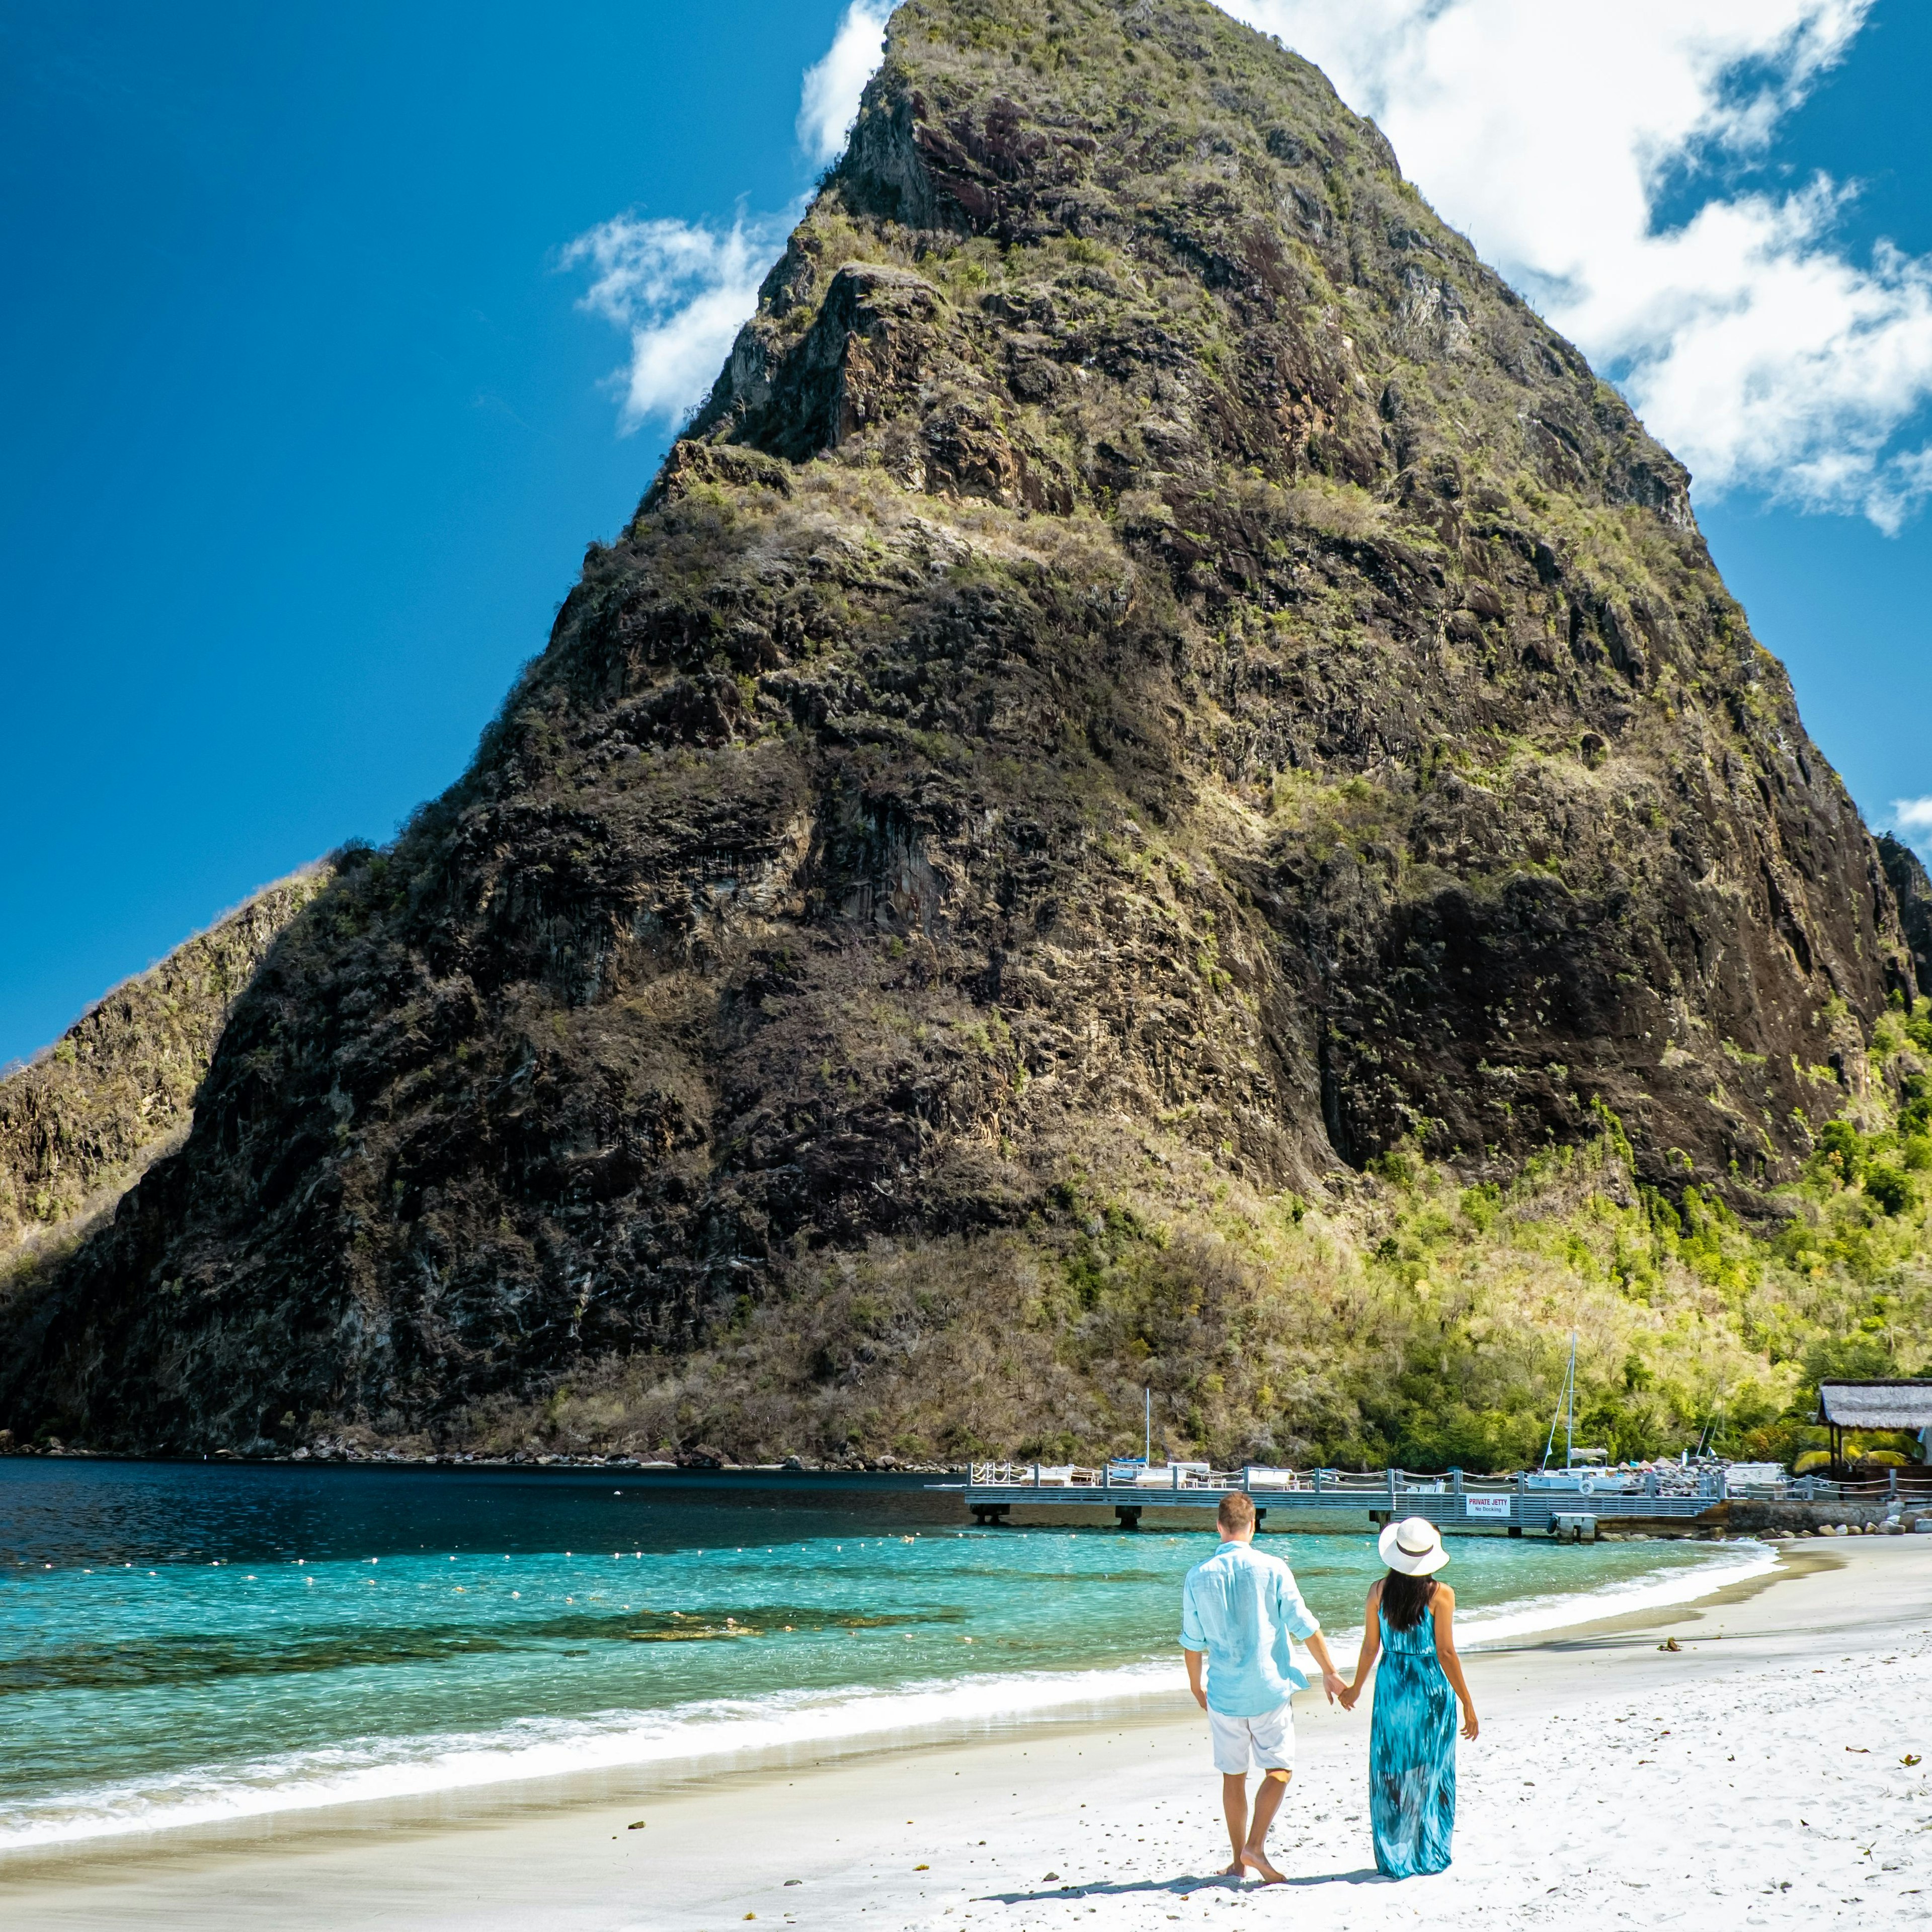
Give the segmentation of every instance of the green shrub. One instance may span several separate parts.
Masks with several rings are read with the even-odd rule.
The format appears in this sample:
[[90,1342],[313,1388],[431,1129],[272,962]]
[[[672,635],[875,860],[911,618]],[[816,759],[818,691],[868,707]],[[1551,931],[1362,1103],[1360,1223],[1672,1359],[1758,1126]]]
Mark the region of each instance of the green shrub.
[[1912,1185],[1904,1172],[1887,1163],[1874,1162],[1865,1170],[1864,1192],[1888,1216],[1901,1213],[1912,1201]]
[[1864,1164],[1864,1152],[1862,1136],[1850,1121],[1834,1119],[1820,1129],[1816,1138],[1816,1157],[1841,1184],[1848,1186],[1857,1179]]

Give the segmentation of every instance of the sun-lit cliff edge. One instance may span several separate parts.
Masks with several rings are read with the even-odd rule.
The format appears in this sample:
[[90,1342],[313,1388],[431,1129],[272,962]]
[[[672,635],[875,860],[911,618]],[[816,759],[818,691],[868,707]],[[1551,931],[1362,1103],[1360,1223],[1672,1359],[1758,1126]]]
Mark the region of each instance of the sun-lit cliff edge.
[[193,1100],[232,1005],[290,918],[328,886],[332,868],[313,866],[265,888],[146,970],[111,990],[44,1052],[0,1078],[0,1270],[107,1211],[158,1154],[182,1143],[192,1117]]

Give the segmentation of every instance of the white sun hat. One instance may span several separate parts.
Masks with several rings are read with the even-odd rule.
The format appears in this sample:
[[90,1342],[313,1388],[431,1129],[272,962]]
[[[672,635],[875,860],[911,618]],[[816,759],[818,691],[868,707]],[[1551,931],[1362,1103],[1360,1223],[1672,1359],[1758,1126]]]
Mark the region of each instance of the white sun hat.
[[1424,1517],[1412,1516],[1388,1526],[1380,1534],[1378,1545],[1379,1556],[1390,1569],[1409,1576],[1425,1576],[1435,1573],[1450,1560],[1436,1527]]

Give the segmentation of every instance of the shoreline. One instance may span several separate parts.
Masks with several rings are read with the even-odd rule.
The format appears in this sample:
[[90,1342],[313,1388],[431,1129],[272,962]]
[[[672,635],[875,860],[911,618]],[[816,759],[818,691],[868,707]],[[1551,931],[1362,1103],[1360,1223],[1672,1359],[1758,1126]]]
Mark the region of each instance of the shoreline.
[[[932,1677],[882,1688],[852,1685],[735,1707],[716,1701],[630,1713],[608,1726],[593,1718],[396,1741],[427,1749],[353,1767],[329,1762],[332,1753],[317,1750],[304,1767],[292,1759],[265,1758],[229,1767],[226,1783],[200,1792],[182,1776],[122,1788],[111,1801],[121,1809],[0,1834],[0,1875],[26,1860],[128,1842],[150,1845],[181,1834],[226,1833],[318,1814],[460,1802],[488,1805],[490,1792],[514,1787],[539,1804],[586,1777],[692,1784],[795,1764],[803,1755],[820,1762],[1006,1736],[1028,1726],[1128,1721],[1169,1704],[1183,1686],[1178,1658],[1164,1654],[1112,1666]],[[1779,1558],[1771,1546],[1744,1540],[1693,1564],[1672,1564],[1586,1588],[1531,1594],[1466,1611],[1460,1630],[1466,1648],[1490,1648],[1526,1636],[1660,1612],[1746,1579],[1774,1574]],[[1360,1641],[1360,1627],[1344,1625],[1328,1633],[1336,1658],[1348,1668]]]
[[[716,1928],[748,1914],[804,1927],[970,1917],[1017,1927],[1071,1907],[1106,1924],[1157,1924],[1210,1873],[1220,1829],[1197,1713],[1181,1692],[1153,1690],[1132,1706],[989,1726],[995,1735],[910,1735],[838,1756],[809,1744],[732,1768],[617,1770],[16,1852],[0,1862],[0,1910],[53,1929],[198,1925],[247,1898],[286,1932],[388,1925],[405,1909],[412,1926]],[[1780,1670],[1826,1677],[1846,1653],[1916,1642],[1932,1700],[1932,1551],[1913,1540],[1867,1539],[1784,1546],[1777,1561],[1687,1600],[1648,1605],[1468,1651],[1485,1740],[1465,1750],[1466,1812],[1534,1734],[1606,1694],[1630,1702]],[[1360,1840],[1357,1865],[1328,1879],[1352,1892],[1366,1858],[1360,1766],[1367,1726],[1304,1696],[1296,1704],[1302,1764],[1276,1843],[1284,1856],[1301,1860],[1330,1828]],[[1128,1828],[1166,1864],[1123,1894],[1096,1855]],[[1305,1909],[1310,1895],[1300,1882],[1282,1892],[1228,1896],[1243,1909]],[[1462,1856],[1449,1874],[1414,1885],[1452,1888],[1463,1882]],[[1676,1634],[1681,1651],[1660,1652],[1659,1634]],[[639,1916],[640,1884],[652,1908]]]
[[460,1473],[609,1473],[704,1478],[719,1475],[879,1476],[904,1478],[964,1478],[963,1466],[856,1460],[849,1463],[828,1462],[743,1464],[728,1460],[688,1462],[616,1455],[574,1456],[563,1454],[483,1456],[378,1450],[348,1454],[242,1454],[224,1450],[201,1454],[142,1454],[66,1446],[53,1448],[0,1442],[0,1464],[74,1463],[143,1468],[261,1468],[278,1471],[360,1469]]

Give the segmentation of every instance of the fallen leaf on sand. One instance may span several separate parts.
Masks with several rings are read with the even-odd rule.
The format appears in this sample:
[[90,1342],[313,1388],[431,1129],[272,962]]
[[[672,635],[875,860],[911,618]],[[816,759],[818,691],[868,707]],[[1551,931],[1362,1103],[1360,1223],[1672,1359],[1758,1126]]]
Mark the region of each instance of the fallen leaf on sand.
[[1681,1651],[1682,1646],[1673,1636],[1656,1646],[1660,1651],[1677,1652]]
[[1908,1768],[1917,1766],[1922,1760],[1920,1754],[1908,1754],[1900,1759],[1901,1764]]
[[646,1828],[646,1821],[640,1820],[633,1822],[626,1828],[630,1830],[636,1830]]
[[1849,1746],[1844,1748],[1846,1752],[1856,1754],[1870,1754],[1868,1748],[1856,1748]]
[[930,1870],[929,1864],[920,1864],[913,1868],[916,1871],[924,1871]]

